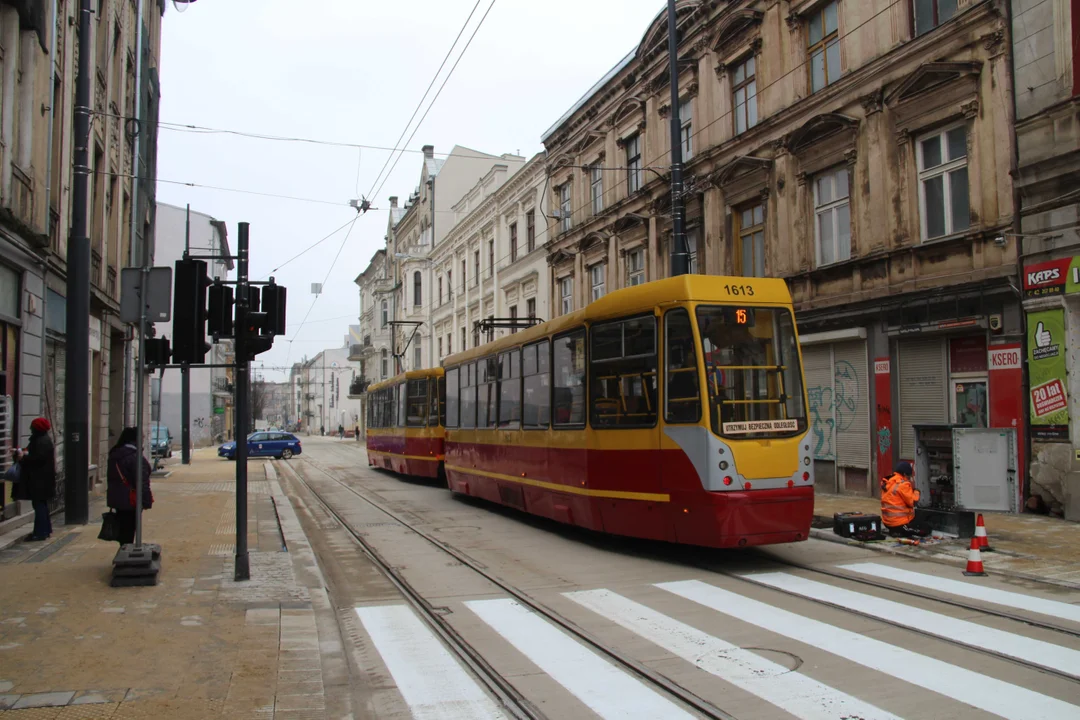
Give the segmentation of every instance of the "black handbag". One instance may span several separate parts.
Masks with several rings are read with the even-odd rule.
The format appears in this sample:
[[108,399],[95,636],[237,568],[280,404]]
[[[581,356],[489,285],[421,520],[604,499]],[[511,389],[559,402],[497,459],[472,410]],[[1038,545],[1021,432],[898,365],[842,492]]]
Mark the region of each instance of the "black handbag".
[[102,514],[102,526],[97,539],[109,542],[114,542],[119,540],[118,515],[113,511]]

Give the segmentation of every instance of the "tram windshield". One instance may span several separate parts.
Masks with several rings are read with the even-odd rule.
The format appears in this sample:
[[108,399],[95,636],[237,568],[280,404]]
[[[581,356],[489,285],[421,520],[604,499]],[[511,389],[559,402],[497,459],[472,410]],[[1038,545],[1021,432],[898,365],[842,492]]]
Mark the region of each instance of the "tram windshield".
[[802,378],[793,319],[788,309],[721,306],[698,306],[696,313],[702,340],[712,430],[715,434],[736,438],[756,438],[794,435],[805,430],[806,424]]

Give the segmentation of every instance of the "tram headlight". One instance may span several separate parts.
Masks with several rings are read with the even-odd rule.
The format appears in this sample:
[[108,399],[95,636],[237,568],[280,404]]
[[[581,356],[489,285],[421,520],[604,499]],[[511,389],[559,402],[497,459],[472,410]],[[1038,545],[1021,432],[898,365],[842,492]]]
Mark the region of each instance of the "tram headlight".
[[729,466],[729,463],[726,461],[721,461],[719,464],[719,468],[722,470],[726,470]]
[[810,459],[808,456],[803,459],[804,466],[809,466],[810,464]]

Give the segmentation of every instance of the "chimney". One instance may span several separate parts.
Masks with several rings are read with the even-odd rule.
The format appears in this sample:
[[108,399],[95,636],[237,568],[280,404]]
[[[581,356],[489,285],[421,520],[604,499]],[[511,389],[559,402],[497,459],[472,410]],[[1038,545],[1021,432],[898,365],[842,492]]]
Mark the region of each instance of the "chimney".
[[425,159],[432,159],[434,152],[434,145],[425,145],[422,149]]
[[398,197],[396,196],[391,196],[389,199],[390,204],[391,208],[397,208],[398,206]]

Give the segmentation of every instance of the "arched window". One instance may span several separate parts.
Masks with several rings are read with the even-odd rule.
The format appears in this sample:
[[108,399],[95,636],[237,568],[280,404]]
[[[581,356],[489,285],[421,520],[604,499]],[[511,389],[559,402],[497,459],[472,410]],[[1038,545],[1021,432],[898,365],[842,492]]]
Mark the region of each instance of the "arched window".
[[381,361],[380,363],[381,379],[386,379],[389,374],[388,351],[385,349],[381,349]]
[[418,307],[422,305],[422,288],[421,271],[415,271],[413,275],[413,284],[414,306]]

